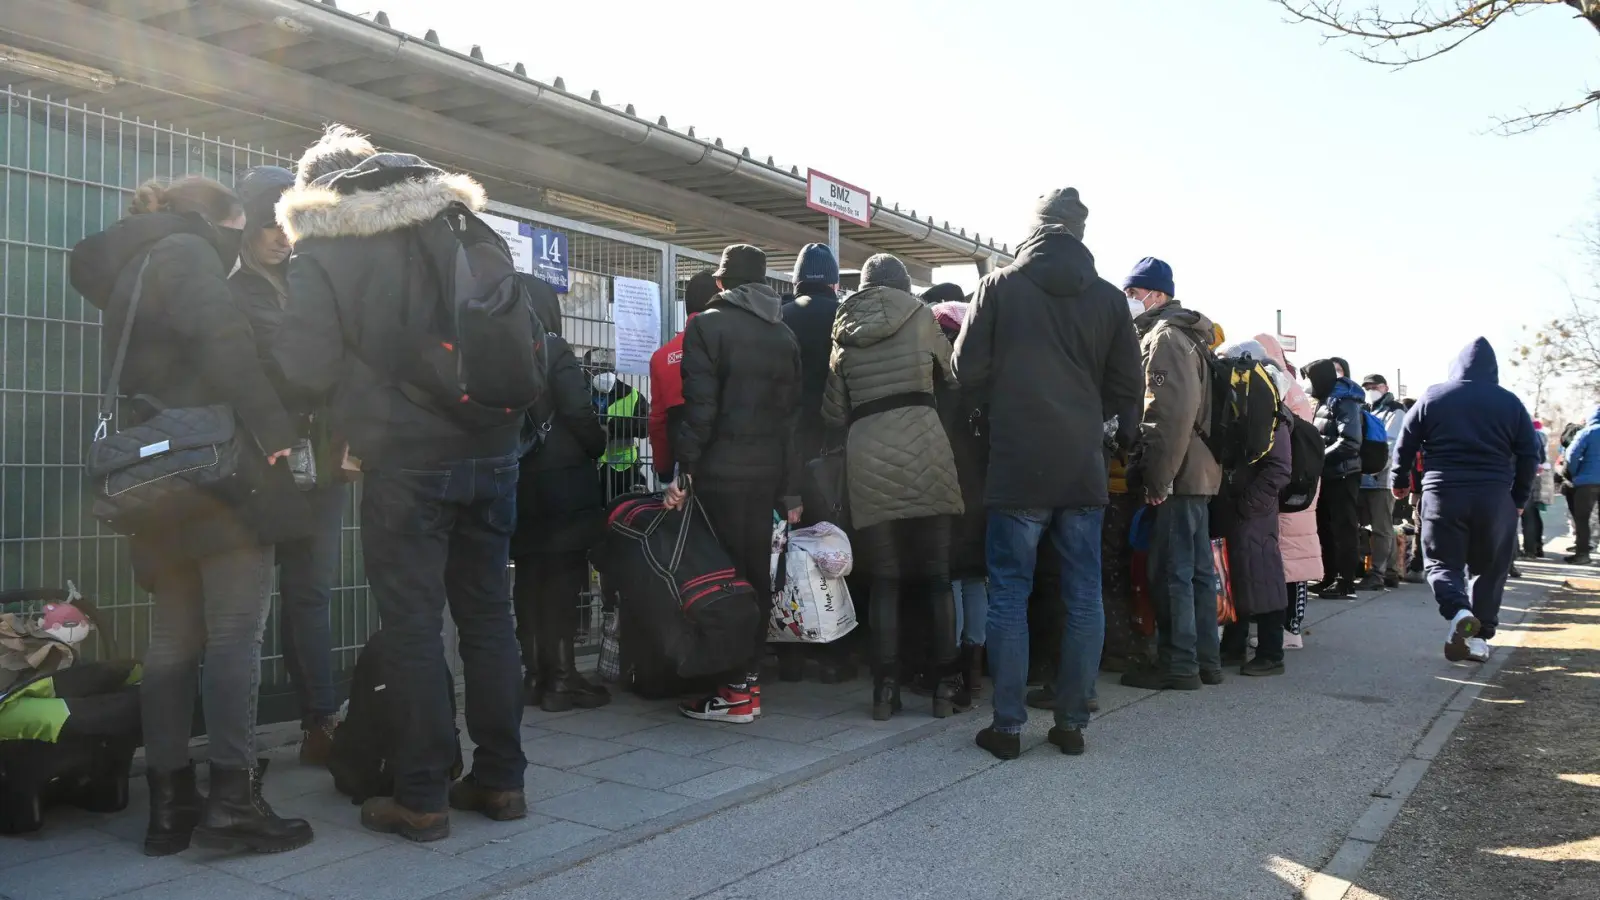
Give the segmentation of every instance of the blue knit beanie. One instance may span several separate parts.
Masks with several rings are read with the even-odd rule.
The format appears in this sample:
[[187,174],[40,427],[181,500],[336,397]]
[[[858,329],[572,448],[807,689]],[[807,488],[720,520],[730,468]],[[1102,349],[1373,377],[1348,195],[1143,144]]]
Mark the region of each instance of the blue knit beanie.
[[840,280],[840,271],[838,262],[827,245],[816,243],[805,245],[796,261],[792,276],[795,284],[812,283],[830,285],[838,284]]
[[1170,297],[1176,297],[1172,269],[1165,261],[1152,257],[1147,257],[1139,261],[1125,280],[1123,286],[1124,290],[1136,287],[1160,292]]

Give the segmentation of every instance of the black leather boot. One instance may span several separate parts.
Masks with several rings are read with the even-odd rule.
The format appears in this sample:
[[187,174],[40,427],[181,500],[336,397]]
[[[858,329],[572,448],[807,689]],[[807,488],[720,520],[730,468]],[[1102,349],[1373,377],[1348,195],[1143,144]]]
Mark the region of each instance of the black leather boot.
[[898,579],[880,577],[874,579],[871,591],[871,623],[872,655],[874,683],[872,713],[874,720],[884,721],[901,710],[900,683],[901,663],[899,657],[900,641],[899,614],[900,592]]
[[984,669],[984,659],[985,649],[983,645],[968,644],[963,646],[963,686],[969,703],[974,703],[981,697],[982,677]]
[[603,707],[611,701],[610,692],[604,687],[591,683],[578,672],[576,665],[573,638],[566,637],[541,643],[540,658],[540,676],[535,691],[540,708],[547,712],[563,712],[573,708],[588,709]]
[[228,769],[212,765],[210,791],[199,826],[194,829],[194,844],[205,848],[235,852],[276,853],[299,849],[313,840],[313,830],[306,820],[278,818],[261,794],[266,760],[260,760],[255,769]]
[[887,721],[896,713],[900,712],[902,708],[899,684],[897,678],[891,674],[878,674],[874,679],[872,718],[877,721]]
[[199,822],[205,798],[197,790],[195,769],[192,764],[182,769],[168,772],[147,771],[146,776],[150,798],[149,821],[144,846],[144,854],[151,857],[171,855],[182,852],[190,846],[192,834]]

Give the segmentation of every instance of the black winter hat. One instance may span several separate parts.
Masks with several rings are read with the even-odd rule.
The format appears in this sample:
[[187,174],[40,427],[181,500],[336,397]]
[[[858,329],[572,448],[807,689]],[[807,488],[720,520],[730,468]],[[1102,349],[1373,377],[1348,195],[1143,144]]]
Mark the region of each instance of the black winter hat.
[[930,306],[942,302],[965,302],[965,293],[959,286],[953,283],[941,283],[928,288],[919,298],[924,304]]
[[1077,189],[1069,187],[1054,190],[1040,196],[1036,202],[1035,214],[1039,225],[1062,225],[1075,237],[1082,240],[1085,231],[1088,208],[1081,202]]
[[713,274],[715,278],[737,280],[745,283],[762,282],[766,278],[767,262],[766,254],[759,248],[748,244],[735,244],[726,247],[722,253],[718,267]]
[[907,292],[911,292],[911,283],[909,275],[903,263],[893,255],[880,253],[869,258],[863,265],[860,284],[862,289],[874,286],[884,286],[898,289]]
[[715,278],[710,270],[703,270],[690,278],[685,287],[685,305],[686,313],[693,314],[704,311],[718,291]]
[[284,191],[294,185],[295,175],[287,169],[275,166],[258,166],[250,169],[237,181],[236,190],[246,215],[247,228],[268,228],[276,225],[274,207]]

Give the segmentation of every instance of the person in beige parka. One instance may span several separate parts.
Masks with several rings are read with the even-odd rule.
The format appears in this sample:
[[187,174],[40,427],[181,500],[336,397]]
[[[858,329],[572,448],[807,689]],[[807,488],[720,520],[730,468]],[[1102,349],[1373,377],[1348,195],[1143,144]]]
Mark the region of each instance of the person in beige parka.
[[840,304],[833,330],[834,343],[822,410],[824,422],[831,429],[848,428],[846,452],[850,506],[858,560],[865,562],[872,579],[870,610],[874,680],[873,717],[884,720],[900,708],[898,678],[899,610],[902,580],[927,580],[933,659],[940,673],[933,704],[934,716],[947,716],[969,702],[960,696],[953,593],[948,570],[952,517],[964,511],[953,453],[935,403],[935,379],[954,385],[950,348],[930,310],[910,293],[910,279],[902,262],[884,253],[870,258],[862,269],[861,289]]

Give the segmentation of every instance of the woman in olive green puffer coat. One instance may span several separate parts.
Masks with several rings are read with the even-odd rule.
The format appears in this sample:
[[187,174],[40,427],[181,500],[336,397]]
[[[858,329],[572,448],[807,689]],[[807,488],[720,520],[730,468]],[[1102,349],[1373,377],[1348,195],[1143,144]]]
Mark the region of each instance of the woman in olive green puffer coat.
[[952,517],[964,512],[954,457],[934,401],[935,378],[952,386],[951,349],[929,309],[910,294],[910,280],[900,260],[882,253],[868,260],[862,271],[862,289],[841,302],[833,329],[834,343],[822,412],[829,428],[849,428],[846,453],[850,506],[858,562],[864,562],[871,576],[870,618],[873,644],[874,718],[885,719],[900,708],[898,670],[900,586],[904,578],[928,582],[931,653],[941,676],[934,697],[934,715],[943,717],[971,703],[960,689],[958,652],[949,564]]

